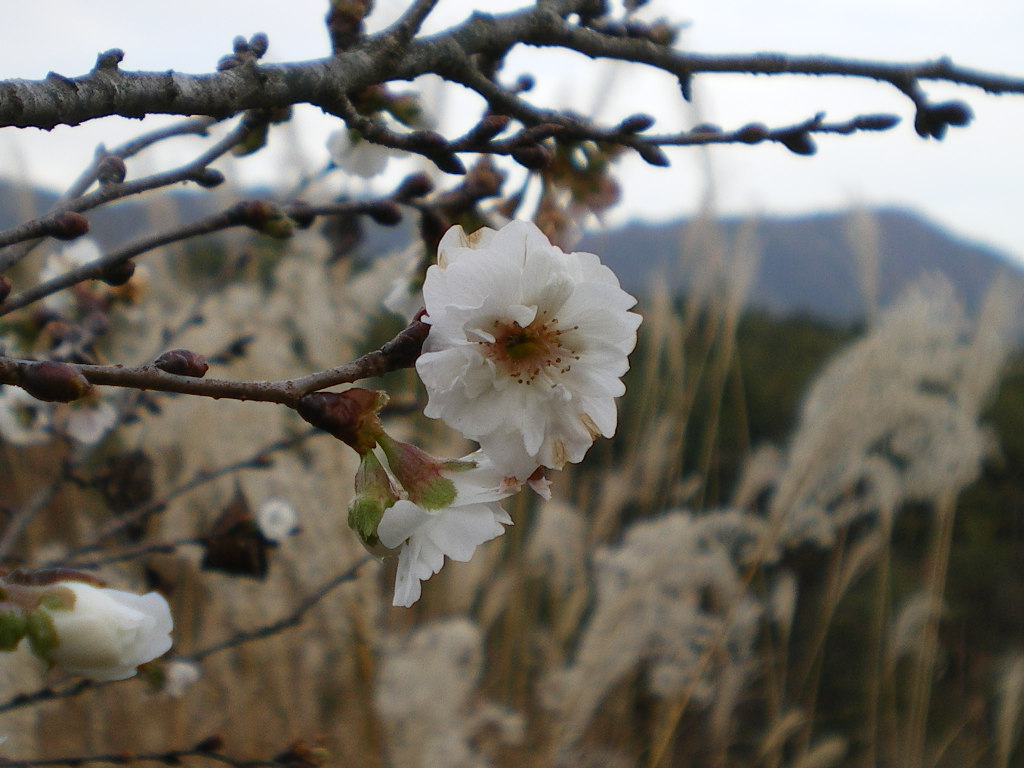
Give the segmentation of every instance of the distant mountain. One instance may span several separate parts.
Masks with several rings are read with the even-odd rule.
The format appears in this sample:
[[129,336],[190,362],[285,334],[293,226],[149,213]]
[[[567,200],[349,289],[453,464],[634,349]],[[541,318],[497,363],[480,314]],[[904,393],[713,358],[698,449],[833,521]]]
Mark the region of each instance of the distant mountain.
[[[780,314],[804,314],[841,322],[853,321],[864,315],[864,302],[859,285],[857,260],[849,234],[853,213],[833,213],[791,218],[762,218],[758,220],[728,218],[716,221],[717,240],[727,254],[735,247],[742,228],[752,229],[759,256],[758,273],[752,284],[748,304]],[[1006,273],[1019,282],[1024,293],[1024,270],[998,251],[962,241],[917,215],[903,210],[883,209],[867,212],[877,235],[880,304],[885,306],[903,291],[905,287],[926,273],[942,272],[949,279],[969,310],[975,310],[995,274]],[[577,248],[596,252],[619,276],[624,287],[631,292],[644,293],[654,276],[667,281],[673,291],[685,292],[694,275],[693,261],[708,250],[694,244],[700,241],[693,222],[681,221],[664,224],[633,223],[614,230],[587,235]]]
[[[758,220],[727,218],[715,221],[713,239],[728,254],[735,246],[742,231],[752,230],[760,257],[758,271],[751,288],[748,305],[782,315],[803,314],[843,323],[853,322],[864,315],[864,303],[859,285],[857,261],[849,232],[853,213],[834,213],[790,218],[765,217]],[[997,251],[962,241],[914,213],[893,209],[867,211],[876,231],[879,261],[879,299],[883,306],[893,300],[906,286],[925,273],[940,271],[947,276],[970,311],[976,309],[993,276],[1003,271],[1019,281],[1024,294],[1024,270]],[[695,263],[706,256],[707,249],[694,244],[709,233],[706,221],[698,228],[692,220],[658,224],[631,223],[613,230],[587,234],[576,248],[597,253],[617,273],[625,289],[642,295],[656,276],[676,292],[684,292],[693,278]],[[210,213],[214,204],[211,195],[182,189],[169,195],[142,196],[89,214],[92,235],[107,249]],[[0,230],[48,208],[56,199],[55,195],[0,180]],[[368,221],[364,223],[365,239],[356,252],[366,259],[402,246],[412,235],[411,224],[387,229]]]

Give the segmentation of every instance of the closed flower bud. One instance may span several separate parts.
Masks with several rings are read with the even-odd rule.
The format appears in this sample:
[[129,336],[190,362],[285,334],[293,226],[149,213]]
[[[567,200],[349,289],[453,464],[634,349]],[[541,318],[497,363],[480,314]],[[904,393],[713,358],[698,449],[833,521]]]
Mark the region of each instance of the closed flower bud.
[[643,114],[638,114],[625,118],[619,125],[618,130],[622,133],[634,134],[645,131],[652,127],[655,121],[653,117]]
[[551,164],[552,158],[550,151],[545,147],[537,144],[514,148],[511,154],[512,158],[518,163],[524,167],[531,170],[541,170],[547,167]]
[[210,368],[203,356],[191,350],[183,349],[173,349],[162,354],[153,362],[154,366],[168,373],[195,378],[202,378]]
[[31,364],[21,372],[20,386],[37,399],[49,402],[68,402],[76,400],[91,389],[91,385],[82,373],[68,364],[50,361],[45,361]]
[[431,161],[443,172],[455,175],[464,175],[466,172],[466,168],[463,162],[453,153],[446,154],[430,155]]
[[204,188],[214,188],[222,184],[225,180],[224,174],[219,170],[208,168],[202,168],[192,175],[191,180],[198,184]]
[[249,49],[256,58],[261,58],[265,55],[269,48],[269,37],[264,33],[260,32],[253,35],[249,41]]
[[388,200],[374,202],[369,209],[368,213],[375,222],[384,226],[394,226],[402,222],[402,212],[398,205],[392,201]]
[[973,117],[970,107],[962,102],[956,101],[951,101],[937,104],[932,107],[932,113],[949,125],[958,126],[965,126],[969,124]]
[[126,177],[127,170],[126,165],[123,159],[116,155],[107,155],[98,164],[96,170],[96,177],[101,184],[113,184],[123,182]]
[[489,114],[484,117],[478,125],[475,131],[476,136],[482,140],[488,140],[502,133],[507,127],[512,120],[509,116],[501,114]]
[[860,130],[877,130],[875,131],[887,130],[898,124],[901,120],[899,116],[888,114],[873,114],[860,116],[853,121],[854,127]]
[[46,234],[60,240],[72,240],[87,234],[90,226],[86,217],[79,213],[70,211],[65,211],[54,216],[46,225]]
[[397,501],[398,497],[385,470],[371,450],[362,455],[355,479],[355,494],[349,505],[348,514],[348,525],[357,534],[365,548],[372,554],[381,557],[388,553],[388,548],[381,544],[377,535],[377,527],[385,511]]
[[815,154],[817,149],[816,145],[808,132],[796,130],[781,133],[776,136],[777,140],[793,153],[807,156]]
[[758,143],[766,138],[769,132],[766,126],[761,123],[750,123],[737,131],[736,137],[739,141],[750,144]]
[[430,178],[426,174],[418,173],[409,176],[404,179],[393,195],[396,200],[402,202],[416,199],[424,196],[433,191],[434,185]]
[[637,151],[645,162],[653,166],[660,167],[667,167],[670,163],[667,155],[658,145],[642,143],[635,147]]
[[173,624],[168,603],[160,594],[154,592],[142,595],[70,581],[55,586],[72,593],[71,605],[51,606],[44,600],[40,608],[28,616],[42,616],[52,629],[54,644],[42,654],[45,660],[67,672],[103,681],[124,679],[135,675],[139,666],[165,653],[172,645],[170,634]]
[[109,267],[104,270],[100,277],[103,282],[113,287],[117,287],[125,285],[133,276],[136,269],[136,265],[134,261],[129,260]]

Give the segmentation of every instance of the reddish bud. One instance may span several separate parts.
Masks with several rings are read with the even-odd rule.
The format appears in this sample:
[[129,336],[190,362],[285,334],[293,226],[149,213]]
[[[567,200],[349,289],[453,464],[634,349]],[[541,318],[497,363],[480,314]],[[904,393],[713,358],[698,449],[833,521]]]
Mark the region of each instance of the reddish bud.
[[375,222],[384,226],[394,226],[402,222],[402,212],[399,206],[394,202],[389,200],[374,202],[369,208],[368,213]]
[[288,215],[299,229],[307,229],[312,226],[316,219],[316,215],[310,210],[310,206],[305,201],[300,201],[293,204],[288,211]]
[[625,118],[619,125],[618,130],[622,133],[633,134],[645,131],[652,127],[655,121],[653,117],[643,114],[638,114]]
[[388,400],[386,393],[357,388],[353,388],[342,392],[315,392],[302,397],[298,404],[297,410],[300,416],[309,423],[328,432],[351,447],[361,455],[373,449],[382,430],[377,414]]
[[645,162],[653,166],[660,167],[666,167],[671,164],[665,152],[658,146],[652,144],[642,143],[636,146],[635,149]]
[[253,35],[249,41],[249,48],[253,55],[258,59],[263,57],[269,49],[269,37],[264,33],[260,32]]
[[504,131],[512,120],[509,116],[500,114],[487,114],[480,122],[476,128],[475,132],[478,138],[482,140],[490,140]]
[[91,385],[82,373],[68,364],[50,361],[45,361],[32,364],[22,370],[19,384],[35,398],[48,402],[68,402],[76,400],[91,389]]
[[104,270],[100,277],[102,281],[111,286],[116,287],[125,285],[131,279],[134,274],[136,269],[136,265],[134,261],[129,260],[124,262],[110,266]]
[[932,108],[932,113],[939,119],[950,125],[957,126],[965,126],[969,124],[973,117],[972,111],[964,102],[954,101],[939,103]]
[[209,168],[202,168],[192,175],[191,180],[198,184],[204,188],[214,188],[220,185],[225,181],[225,177],[223,173],[217,170]]
[[766,126],[761,123],[751,123],[739,129],[736,133],[736,137],[738,141],[750,144],[757,143],[764,140],[768,136],[769,132]]
[[198,353],[185,349],[175,349],[163,353],[153,362],[154,366],[168,373],[194,378],[202,378],[207,372],[209,367],[204,357]]
[[466,172],[466,168],[462,161],[453,153],[448,154],[430,155],[430,158],[440,171],[455,175],[464,175]]
[[394,193],[393,196],[396,201],[404,202],[422,197],[433,191],[434,185],[429,176],[423,173],[416,173],[405,178]]
[[552,161],[552,156],[549,150],[545,146],[537,144],[514,148],[511,155],[514,160],[524,167],[531,170],[541,170],[549,166]]
[[447,140],[439,133],[435,131],[423,130],[410,133],[408,138],[416,143],[418,147],[428,152],[447,148],[448,144]]
[[126,177],[127,170],[126,165],[123,159],[116,155],[106,155],[98,164],[96,170],[96,177],[101,184],[114,184],[123,182]]
[[787,131],[776,135],[776,139],[792,152],[796,154],[808,156],[816,153],[817,147],[810,135],[805,131]]
[[12,290],[12,282],[6,275],[0,275],[0,304],[2,304],[10,294]]
[[888,114],[874,114],[857,117],[853,122],[853,126],[857,129],[862,130],[887,130],[898,124],[901,120],[899,116]]
[[87,234],[90,226],[87,219],[81,213],[66,211],[53,216],[46,224],[46,234],[60,240],[72,240]]

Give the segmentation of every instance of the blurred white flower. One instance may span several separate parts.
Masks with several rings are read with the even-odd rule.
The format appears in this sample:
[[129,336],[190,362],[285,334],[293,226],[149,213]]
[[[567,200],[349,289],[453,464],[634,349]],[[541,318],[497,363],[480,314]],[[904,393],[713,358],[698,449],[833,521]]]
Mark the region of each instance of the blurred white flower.
[[473,468],[457,471],[447,470],[440,473],[455,485],[455,499],[448,505],[438,509],[428,509],[406,499],[397,501],[385,511],[377,527],[377,534],[381,543],[391,549],[401,547],[397,572],[393,605],[409,607],[421,596],[421,583],[442,569],[445,556],[457,561],[466,562],[470,560],[477,546],[501,535],[512,520],[498,502],[517,492],[521,486],[509,482],[487,457],[477,452],[461,460],[476,463]]
[[421,243],[417,242],[403,252],[405,263],[401,273],[398,277],[394,279],[383,301],[384,306],[390,311],[408,322],[412,320],[423,306],[422,282],[423,272],[423,248]]
[[178,699],[183,697],[188,688],[198,681],[202,676],[201,668],[196,663],[176,660],[167,663],[164,668],[165,681],[163,691],[172,698]]
[[469,236],[458,225],[447,232],[438,246],[438,264],[428,269],[424,285],[425,321],[432,326],[416,368],[430,395],[425,415],[440,419],[481,444],[484,451],[510,474],[524,480],[539,465],[555,468],[581,460],[597,435],[613,436],[617,420],[614,398],[625,393],[620,377],[628,370],[628,355],[634,347],[641,316],[628,311],[637,301],[621,289],[617,277],[591,253],[562,253],[530,222],[514,221],[496,231],[484,228]]
[[92,396],[79,399],[70,403],[65,428],[66,433],[76,441],[85,445],[96,445],[117,422],[117,411],[112,405],[98,396]]
[[165,653],[172,645],[170,634],[173,624],[168,604],[163,596],[155,592],[142,595],[106,588],[100,588],[80,582],[70,581],[58,584],[74,593],[74,604],[68,608],[50,607],[45,604],[40,608],[51,616],[57,643],[46,655],[48,660],[66,672],[101,681],[121,680],[134,676],[139,666]]
[[[96,242],[88,237],[80,237],[57,252],[48,257],[41,268],[39,274],[39,283],[45,283],[74,269],[97,260],[102,257],[102,252]],[[70,308],[71,294],[66,290],[48,296],[43,299],[45,306],[50,310],[57,313],[64,313]]]
[[53,405],[36,399],[18,387],[0,385],[0,434],[4,441],[16,445],[34,445],[44,443],[50,439],[50,427]]
[[332,162],[338,167],[350,174],[368,179],[383,173],[390,158],[395,155],[394,151],[387,147],[366,140],[359,133],[344,128],[333,133],[328,137],[327,146]]
[[278,542],[295,534],[298,530],[298,515],[294,506],[287,500],[277,497],[272,497],[265,500],[256,511],[256,521],[260,531],[265,538],[272,542]]

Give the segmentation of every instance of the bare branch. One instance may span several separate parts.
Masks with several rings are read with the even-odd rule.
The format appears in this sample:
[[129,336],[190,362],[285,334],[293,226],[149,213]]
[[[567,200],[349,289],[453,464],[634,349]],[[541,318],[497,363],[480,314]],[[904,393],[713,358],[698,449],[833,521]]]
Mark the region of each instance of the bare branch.
[[[380,348],[348,363],[299,378],[271,381],[236,381],[198,378],[168,373],[152,364],[132,367],[116,365],[61,364],[83,376],[90,384],[112,386],[238,400],[276,403],[295,408],[303,396],[322,389],[379,375],[412,365],[426,336],[428,326],[415,320],[410,326]],[[32,366],[40,365],[38,361],[0,357],[0,383],[18,386]]]
[[[564,17],[592,6],[583,0],[541,3],[506,15],[474,14],[467,22],[437,35],[410,40],[403,53],[395,54],[396,29],[363,39],[356,47],[324,59],[275,65],[251,61],[221,72],[199,75],[170,72],[125,72],[118,67],[118,57],[106,57],[88,74],[72,79],[53,73],[41,81],[10,80],[0,83],[0,126],[51,128],[59,124],[73,125],[102,116],[139,117],[150,114],[206,115],[221,118],[249,109],[278,109],[301,103],[312,104],[331,114],[343,115],[347,95],[366,87],[396,79],[412,79],[425,74],[437,74],[460,82],[468,76],[467,64],[474,56],[499,57],[518,44],[565,48],[590,56],[645,64],[675,75],[684,86],[697,74],[732,73],[853,77],[887,82],[907,94],[917,81],[943,81],[982,89],[991,93],[1024,93],[1024,79],[961,67],[946,58],[915,63],[889,63],[824,56],[790,56],[778,53],[711,55],[686,53],[642,37],[633,37],[581,23],[571,23]],[[432,6],[432,2],[415,3],[403,20],[405,32],[415,28]]]

